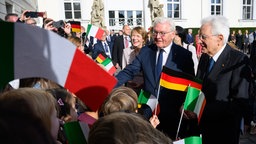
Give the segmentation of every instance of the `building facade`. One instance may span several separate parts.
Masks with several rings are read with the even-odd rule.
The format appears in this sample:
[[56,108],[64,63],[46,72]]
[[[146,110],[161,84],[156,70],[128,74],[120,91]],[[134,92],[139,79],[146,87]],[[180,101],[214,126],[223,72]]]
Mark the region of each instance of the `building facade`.
[[[37,0],[16,0],[17,2],[9,0],[1,0],[0,15],[2,19],[7,12],[15,12],[19,14],[26,9],[40,11],[46,11],[48,16],[49,17],[55,20],[76,20],[81,21],[81,23],[85,28],[91,21],[92,10],[94,10],[93,5],[95,1],[99,1],[102,3],[104,10],[103,18],[105,26],[109,29],[113,29],[117,30],[121,29],[124,24],[128,24],[132,27],[137,26],[144,26],[147,30],[151,25],[151,12],[149,6],[149,2],[153,0]],[[202,18],[211,15],[222,15],[228,18],[231,27],[256,27],[256,0],[156,0],[163,6],[162,10],[165,17],[173,18],[176,24],[186,28],[196,28],[200,27],[200,22]],[[13,6],[8,1],[14,2]]]
[[30,10],[35,11],[39,8],[37,8],[38,4],[37,5],[37,0],[0,0],[0,18],[4,20],[5,15],[8,13],[15,13],[19,15],[21,15],[24,10]]

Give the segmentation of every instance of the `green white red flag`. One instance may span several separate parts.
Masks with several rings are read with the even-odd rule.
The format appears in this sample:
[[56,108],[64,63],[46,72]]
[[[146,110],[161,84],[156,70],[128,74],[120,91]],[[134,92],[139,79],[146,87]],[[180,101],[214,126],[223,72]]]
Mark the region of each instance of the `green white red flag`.
[[16,23],[0,22],[1,32],[5,37],[4,39],[0,39],[1,46],[0,53],[1,66],[0,73],[0,88],[4,88],[7,83],[15,79],[35,77],[42,77],[53,81],[61,85],[77,95],[90,109],[96,111],[100,106],[116,84],[116,79],[112,76],[111,76],[91,59],[75,47],[71,42],[55,33],[38,27],[33,27],[20,23]]
[[88,24],[87,29],[87,36],[90,37],[90,36],[94,37],[98,39],[101,39],[104,33],[104,30],[98,27],[91,24]]
[[190,87],[189,85],[188,89],[184,105],[184,110],[187,110],[192,111],[197,114],[198,118],[199,123],[206,103],[206,100],[204,95],[202,91],[201,91],[196,88]]
[[101,63],[109,74],[112,75],[116,72],[116,68],[115,68],[111,59],[109,58],[107,58]]
[[173,142],[173,144],[202,144],[202,138],[197,136],[193,136],[189,137],[176,141]]
[[156,114],[159,114],[160,110],[159,104],[157,98],[153,95],[148,92],[143,90],[144,89],[141,89],[138,99],[138,104],[147,104],[151,109],[154,114],[155,110],[157,110]]
[[72,122],[65,123],[63,127],[64,127],[64,131],[68,142],[68,144],[87,144],[89,132],[89,128],[88,124],[87,124],[83,122],[74,121]]

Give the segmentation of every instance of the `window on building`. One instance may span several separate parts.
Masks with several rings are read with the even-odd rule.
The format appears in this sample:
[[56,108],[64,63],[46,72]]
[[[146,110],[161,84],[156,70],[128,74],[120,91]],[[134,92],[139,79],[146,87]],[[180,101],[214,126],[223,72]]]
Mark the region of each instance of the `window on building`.
[[119,26],[123,26],[125,23],[125,16],[124,11],[118,11],[119,18],[118,16],[119,20]]
[[142,25],[142,11],[136,11],[136,24],[140,26]]
[[13,10],[13,6],[11,4],[7,3],[6,4],[6,10],[7,14],[10,13],[14,12],[11,10]]
[[247,20],[253,19],[252,13],[253,5],[252,4],[253,0],[243,0],[243,7],[242,5],[243,12],[242,17],[243,15],[242,19]]
[[127,11],[127,23],[129,26],[133,26],[133,11]]
[[65,18],[68,19],[81,19],[81,9],[80,0],[65,0],[64,4],[65,14]]
[[170,18],[180,19],[181,18],[180,15],[181,12],[180,7],[180,0],[167,0],[167,16]]
[[222,15],[222,0],[211,0],[211,15]]
[[129,24],[128,25],[133,27],[134,26],[142,26],[143,24],[143,19],[142,15],[143,17],[142,11],[138,11],[126,10],[118,11],[110,10],[109,12],[108,10],[109,16],[109,26],[113,27],[117,27],[122,26],[125,24]]
[[115,26],[115,11],[109,11],[109,26]]

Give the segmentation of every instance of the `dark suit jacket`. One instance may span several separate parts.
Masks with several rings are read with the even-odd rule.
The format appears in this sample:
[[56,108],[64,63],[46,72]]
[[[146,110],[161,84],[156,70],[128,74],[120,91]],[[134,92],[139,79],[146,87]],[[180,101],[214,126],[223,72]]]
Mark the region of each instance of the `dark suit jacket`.
[[[102,45],[102,41],[98,40],[100,41],[96,41],[98,42],[94,45],[94,47],[92,51],[92,58],[95,59],[96,59],[99,54],[102,53],[106,55],[103,44]],[[111,42],[109,42],[107,41],[110,51],[110,55],[112,52],[113,43]]]
[[[143,89],[147,91],[156,96],[157,96],[159,77],[155,77],[156,56],[157,50],[157,46],[153,44],[153,45],[146,46],[142,48],[138,56],[136,56],[135,60],[123,70],[119,72],[119,73],[116,77],[118,81],[117,87],[125,83],[129,80],[132,80],[133,76],[141,71],[143,72],[144,80],[144,87]],[[176,133],[180,116],[179,110],[181,106],[185,99],[185,93],[178,91],[170,91],[163,89],[160,92],[159,101],[160,107],[160,111],[159,118],[161,123],[158,127],[160,130],[167,134],[172,138],[175,138]],[[192,57],[192,53],[181,47],[173,43],[165,66],[166,66],[174,70],[183,72],[194,75],[194,69]]]
[[116,37],[114,41],[112,55],[112,59],[115,66],[116,64],[117,62],[122,69],[122,61],[123,49],[125,48],[124,44],[123,35],[121,36]]
[[197,77],[203,79],[203,86],[202,91],[204,92],[206,100],[206,105],[201,119],[200,126],[202,131],[203,143],[207,144],[210,143],[219,143],[219,142],[227,144],[238,144],[239,139],[240,125],[242,115],[246,119],[248,115],[248,91],[250,75],[250,71],[248,67],[248,57],[242,53],[232,48],[228,45],[226,46],[216,62],[215,63],[210,73],[208,74],[206,73],[208,65],[209,57],[208,55],[204,54],[202,56],[199,63]]

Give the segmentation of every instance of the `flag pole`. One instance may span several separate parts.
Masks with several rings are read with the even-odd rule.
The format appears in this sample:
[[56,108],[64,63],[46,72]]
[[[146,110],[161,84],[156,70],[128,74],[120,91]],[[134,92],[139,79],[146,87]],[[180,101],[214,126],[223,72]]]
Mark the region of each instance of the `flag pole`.
[[159,78],[159,83],[158,87],[157,98],[155,106],[155,110],[154,115],[156,115],[158,102],[160,90],[160,80]]
[[184,109],[183,107],[182,112],[180,118],[178,127],[176,135],[176,140],[177,140],[179,132],[182,119],[184,113]]
[[[179,120],[179,125],[178,125],[177,133],[176,133],[176,141],[178,137],[179,131],[180,130],[180,125],[181,125],[182,118],[184,114],[184,105],[182,109],[182,113],[181,113],[180,120]],[[188,87],[190,87],[191,84],[189,83],[188,87],[187,88],[188,89]],[[188,91],[188,90],[187,90]]]

